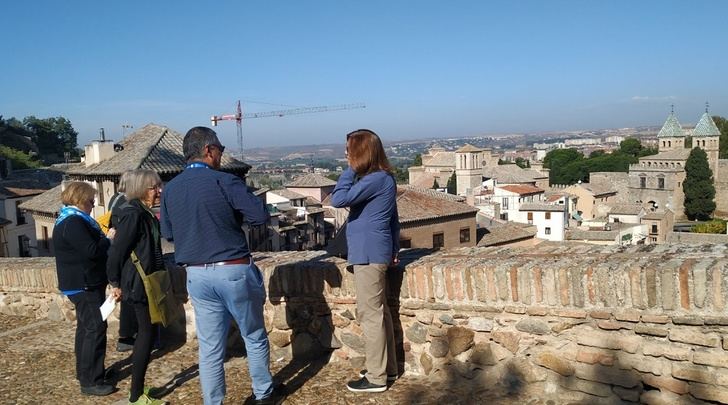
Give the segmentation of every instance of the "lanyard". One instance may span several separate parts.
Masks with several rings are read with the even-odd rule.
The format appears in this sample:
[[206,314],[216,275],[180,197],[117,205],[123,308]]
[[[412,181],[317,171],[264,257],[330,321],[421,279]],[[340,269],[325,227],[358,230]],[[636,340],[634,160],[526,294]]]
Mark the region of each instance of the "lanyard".
[[210,168],[207,164],[199,162],[194,162],[186,165],[185,169],[198,168],[204,168],[208,169]]

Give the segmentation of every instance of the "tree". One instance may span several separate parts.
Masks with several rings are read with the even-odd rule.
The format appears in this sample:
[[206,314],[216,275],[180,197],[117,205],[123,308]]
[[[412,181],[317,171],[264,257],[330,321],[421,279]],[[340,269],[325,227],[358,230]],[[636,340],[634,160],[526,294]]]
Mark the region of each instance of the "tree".
[[23,151],[17,150],[4,145],[0,145],[0,156],[1,156],[11,161],[12,167],[15,169],[22,169],[37,168],[42,167],[42,164]]
[[436,178],[435,177],[433,184],[432,189],[439,189],[440,187]]
[[517,157],[515,160],[515,164],[521,168],[526,169],[526,168],[530,168],[530,161],[527,159],[521,157]]
[[457,194],[457,181],[456,174],[454,171],[451,176],[448,180],[446,188],[447,188],[447,192],[450,194]]
[[412,165],[415,166],[422,166],[422,159],[421,154],[416,154],[413,161]]
[[634,138],[627,138],[620,143],[620,147],[619,151],[627,155],[630,155],[635,157],[639,157],[642,149],[641,143],[638,139]]
[[544,159],[544,167],[550,169],[549,174],[550,184],[572,184],[588,176],[588,173],[581,163],[584,159],[584,155],[573,147],[568,149],[556,149],[547,153]]
[[23,124],[27,130],[31,132],[31,137],[38,147],[41,157],[48,162],[55,162],[62,161],[65,152],[70,153],[72,157],[76,157],[77,136],[78,134],[71,125],[70,121],[63,117],[59,117],[40,119],[33,116],[24,117]]
[[701,149],[697,147],[692,149],[685,166],[686,177],[683,185],[683,189],[685,196],[684,206],[686,216],[691,220],[706,220],[710,219],[716,207],[714,200],[715,194],[715,190],[712,178],[712,173],[708,163],[707,154]]

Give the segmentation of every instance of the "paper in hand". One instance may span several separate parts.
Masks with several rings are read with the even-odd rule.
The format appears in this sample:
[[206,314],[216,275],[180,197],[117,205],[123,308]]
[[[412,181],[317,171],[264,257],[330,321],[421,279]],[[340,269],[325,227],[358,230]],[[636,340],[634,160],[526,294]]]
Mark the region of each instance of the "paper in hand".
[[116,301],[113,296],[109,295],[101,306],[100,309],[102,320],[106,321],[108,317],[113,311],[114,310],[116,305]]

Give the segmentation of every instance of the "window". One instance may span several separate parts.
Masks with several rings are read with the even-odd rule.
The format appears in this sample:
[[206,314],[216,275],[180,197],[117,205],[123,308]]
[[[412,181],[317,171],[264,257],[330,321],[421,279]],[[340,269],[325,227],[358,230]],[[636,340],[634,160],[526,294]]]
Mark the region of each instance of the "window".
[[551,220],[551,212],[545,212],[545,219],[549,220],[550,218]]
[[500,219],[506,221],[508,220],[508,214],[506,213],[501,213],[500,215]]
[[640,176],[640,188],[646,188],[646,177],[642,176]]
[[468,227],[466,228],[461,228],[460,231],[460,243],[465,243],[470,242],[470,228]]
[[407,239],[400,239],[399,243],[401,249],[406,248],[411,248],[411,239],[409,238],[405,238]]
[[434,234],[433,235],[433,247],[434,249],[438,249],[444,247],[444,233],[436,233]]
[[49,242],[48,227],[42,225],[41,229],[42,235],[42,239],[40,243],[41,248],[45,249],[49,249]]
[[620,221],[620,219],[616,217],[614,219],[613,217],[613,222],[615,223],[619,223]]
[[659,178],[658,179],[658,188],[660,189],[664,189],[665,187],[665,179],[661,177]]
[[21,225],[26,224],[26,219],[23,212],[19,207],[19,205],[23,202],[21,201],[17,201],[15,202],[16,206],[16,223],[17,225]]
[[551,229],[550,227],[546,227],[545,230],[545,234],[547,235],[551,235]]
[[532,224],[533,222],[533,214],[532,212],[528,212],[527,215],[528,224]]
[[502,208],[506,210],[510,209],[509,208],[508,199],[509,198],[506,197],[502,198]]
[[30,257],[29,240],[29,238],[25,235],[19,235],[18,238],[19,253],[19,257]]
[[651,229],[651,233],[655,234],[658,233],[658,225],[656,224],[652,224]]

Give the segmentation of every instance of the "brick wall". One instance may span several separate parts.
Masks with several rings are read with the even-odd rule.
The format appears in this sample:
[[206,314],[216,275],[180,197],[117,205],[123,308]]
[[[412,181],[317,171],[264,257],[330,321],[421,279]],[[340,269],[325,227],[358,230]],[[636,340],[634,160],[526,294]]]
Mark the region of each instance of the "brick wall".
[[[650,245],[623,249],[618,247],[543,243],[531,248],[462,248],[430,253],[414,250],[402,254],[405,271],[389,272],[390,307],[394,314],[400,361],[405,372],[437,379],[446,376],[491,386],[516,382],[558,403],[616,403],[620,401],[651,403],[694,403],[703,400],[728,403],[728,318],[725,314],[728,286],[727,245]],[[363,367],[363,332],[356,321],[353,275],[346,271],[344,262],[317,252],[282,252],[257,255],[257,262],[265,276],[269,299],[266,305],[266,321],[274,356],[312,357],[333,349],[332,361],[346,362],[353,367]],[[0,264],[0,291],[4,308],[18,306],[18,297],[53,294],[52,262],[45,259],[1,259]]]

